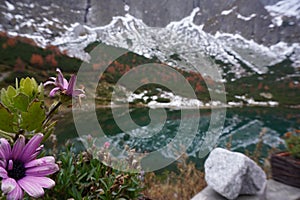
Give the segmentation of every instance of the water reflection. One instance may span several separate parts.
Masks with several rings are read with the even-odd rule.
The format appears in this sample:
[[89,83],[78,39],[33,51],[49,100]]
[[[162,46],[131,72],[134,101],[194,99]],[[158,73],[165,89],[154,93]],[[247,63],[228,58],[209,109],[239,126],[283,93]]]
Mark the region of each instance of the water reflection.
[[[205,138],[215,137],[213,129],[208,131],[209,126],[211,119],[211,110],[200,110],[200,120],[194,116],[195,110],[185,110],[184,116],[182,110],[178,110],[166,109],[166,117],[165,121],[156,116],[155,123],[151,123],[148,108],[134,108],[130,109],[130,116],[137,126],[131,129],[124,131],[116,124],[115,118],[117,117],[123,128],[130,121],[125,117],[121,108],[115,113],[114,118],[110,108],[101,108],[96,111],[98,118],[98,122],[107,138],[116,148],[123,149],[127,144],[130,148],[134,148],[139,152],[151,152],[164,147],[170,143],[174,139],[178,140],[176,144],[186,143],[190,144],[186,151],[190,157],[198,157],[206,146],[205,142],[213,141]],[[280,137],[286,132],[295,129],[300,129],[299,111],[294,109],[276,108],[261,108],[247,107],[245,108],[236,108],[227,110],[224,127],[221,133],[221,137],[217,137],[218,141],[217,145],[224,147],[230,142],[232,150],[244,152],[245,150],[252,151],[259,140],[259,135],[262,130],[266,130],[262,138],[263,140],[263,156],[266,156],[269,149],[273,147],[278,148],[284,148],[283,142]],[[60,144],[64,144],[67,139],[78,137],[71,113],[67,113],[59,123],[57,127],[56,132]],[[191,141],[189,141],[191,136],[182,134],[178,138],[176,135],[180,127],[188,133],[194,128],[196,122],[199,124]],[[162,152],[163,157],[168,158],[175,158],[174,152],[165,148]],[[88,127],[85,132],[96,137],[99,133],[92,127]],[[87,114],[84,120],[90,120]]]

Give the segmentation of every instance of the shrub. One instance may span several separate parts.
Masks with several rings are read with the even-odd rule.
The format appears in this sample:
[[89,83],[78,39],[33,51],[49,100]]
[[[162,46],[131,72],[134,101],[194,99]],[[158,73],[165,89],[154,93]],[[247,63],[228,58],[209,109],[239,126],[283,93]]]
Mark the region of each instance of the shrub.
[[30,62],[32,65],[41,67],[43,64],[44,63],[43,58],[41,55],[37,54],[32,54],[30,61]]
[[80,152],[79,154],[74,153],[74,148],[70,145],[68,145],[65,151],[60,152],[57,156],[57,160],[59,160],[60,171],[52,177],[56,183],[54,189],[48,192],[44,199],[68,199],[73,198],[77,200],[86,199],[101,199],[105,200],[124,199],[137,199],[141,197],[141,192],[143,189],[141,182],[140,175],[136,173],[121,172],[104,165],[100,160],[96,159],[87,151]]
[[292,132],[288,132],[284,135],[284,139],[288,150],[291,155],[295,158],[300,159],[300,130],[295,130]]

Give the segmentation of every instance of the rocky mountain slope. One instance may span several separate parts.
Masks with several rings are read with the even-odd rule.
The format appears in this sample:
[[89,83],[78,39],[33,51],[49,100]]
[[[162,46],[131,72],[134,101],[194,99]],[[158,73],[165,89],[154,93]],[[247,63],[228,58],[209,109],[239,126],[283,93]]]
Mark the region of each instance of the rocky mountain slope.
[[[20,32],[30,31],[22,28],[27,25],[30,30],[30,22],[40,22],[48,20],[56,22],[60,21],[65,25],[77,22],[81,24],[85,24],[94,27],[108,25],[114,16],[123,16],[127,13],[141,20],[150,27],[164,27],[173,21],[178,21],[190,14],[194,8],[201,8],[194,19],[195,25],[203,25],[203,30],[210,33],[214,33],[217,31],[229,33],[238,33],[248,39],[253,39],[258,43],[267,45],[274,44],[280,41],[289,42],[299,42],[299,34],[300,30],[299,17],[299,0],[284,0],[280,1],[255,0],[250,1],[244,0],[230,0],[226,1],[218,0],[213,1],[207,0],[191,0],[187,1],[173,0],[154,0],[150,1],[130,0],[104,0],[100,1],[92,0],[80,1],[82,0],[68,1],[56,1],[50,0],[40,1],[36,0],[14,1],[6,1],[2,0],[1,9],[2,14],[1,19],[2,29],[17,29],[16,25],[19,25]],[[281,18],[281,23],[278,24],[278,14]],[[19,21],[28,22],[27,24],[20,24]]]
[[[59,1],[47,0],[43,1],[31,0],[25,1],[4,1],[1,5],[0,28],[13,34],[22,34],[29,35],[40,44],[45,46],[61,36],[65,36],[68,31],[74,32],[74,37],[80,40],[80,36],[86,34],[86,29],[94,29],[93,34],[87,37],[95,37],[91,40],[100,40],[107,42],[102,36],[103,32],[114,35],[113,28],[117,28],[124,32],[137,31],[142,37],[145,30],[151,32],[150,28],[154,27],[163,29],[163,34],[169,34],[175,31],[187,30],[182,34],[191,34],[188,29],[190,25],[197,36],[191,35],[190,40],[196,41],[202,50],[207,45],[212,46],[206,53],[213,56],[221,55],[223,50],[236,57],[234,61],[240,60],[251,68],[262,68],[275,63],[260,61],[264,64],[251,63],[247,57],[254,52],[237,53],[241,48],[256,52],[260,49],[256,56],[269,49],[268,55],[275,51],[275,56],[268,56],[267,60],[272,60],[278,56],[280,61],[290,56],[298,64],[299,60],[295,58],[299,52],[299,48],[295,43],[300,43],[300,24],[298,12],[300,0],[273,1],[259,0],[248,1],[244,0],[215,1],[205,0],[192,0],[185,2],[177,0],[155,0],[151,1],[125,0],[96,1],[92,0],[82,1]],[[192,17],[186,27],[182,24],[177,23],[181,30],[175,30],[171,22],[175,21],[183,23],[188,16]],[[210,50],[223,44],[225,47],[218,48],[221,52],[211,54]],[[204,37],[211,38],[209,44],[201,39]],[[221,60],[227,64],[230,56]],[[253,40],[254,45],[247,48]],[[227,45],[232,49],[225,49]],[[129,48],[123,45],[114,44],[120,46]],[[174,30],[169,30],[172,25]],[[109,28],[113,33],[108,33]],[[279,56],[276,51],[281,51]],[[114,16],[126,16],[117,18]],[[122,36],[124,40],[129,39]],[[156,28],[152,32],[157,32]],[[202,35],[199,40],[198,35]],[[234,62],[230,63],[237,66]]]
[[[201,67],[206,70],[213,66],[219,67],[224,82],[231,82],[244,77],[251,77],[266,74],[269,78],[274,77],[278,80],[285,80],[288,76],[297,86],[300,72],[300,27],[299,10],[300,0],[230,0],[226,1],[194,0],[185,1],[173,0],[153,0],[149,1],[143,0],[104,0],[100,1],[90,0],[82,1],[76,0],[71,2],[47,0],[43,1],[31,0],[18,1],[2,0],[0,7],[0,30],[5,31],[10,35],[19,35],[33,39],[39,46],[44,47],[51,45],[57,46],[71,55],[86,61],[90,58],[83,48],[96,41],[100,41],[110,45],[124,48],[149,58],[156,58],[169,65],[179,67],[186,70],[197,71]],[[281,65],[280,70],[273,65]],[[293,71],[286,67],[293,66]]]

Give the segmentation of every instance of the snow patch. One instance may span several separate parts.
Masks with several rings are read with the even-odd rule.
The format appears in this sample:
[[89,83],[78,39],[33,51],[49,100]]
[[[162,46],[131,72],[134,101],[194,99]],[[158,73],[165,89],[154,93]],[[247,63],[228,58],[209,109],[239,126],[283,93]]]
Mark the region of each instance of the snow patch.
[[124,6],[124,11],[127,12],[130,10],[130,6],[126,4]]
[[257,16],[255,15],[257,14],[251,14],[251,15],[247,17],[243,16],[240,14],[239,15],[238,13],[237,18],[241,19],[245,21],[248,21]]
[[255,106],[269,106],[274,107],[279,105],[279,103],[275,101],[256,101],[251,97],[249,98],[245,96],[247,95],[238,96],[240,95],[235,95],[235,98],[238,99],[245,101],[248,104],[246,105]]
[[221,15],[228,15],[232,12],[238,7],[235,6],[229,10],[225,10],[221,12]]
[[272,22],[277,26],[281,26],[283,22],[283,18],[284,16],[289,17],[295,17],[298,19],[300,19],[300,0],[282,0],[273,5],[269,5],[265,6],[265,8],[270,14],[273,17]]
[[300,0],[282,0],[273,5],[269,5],[265,6],[266,10],[272,15],[270,16],[280,16],[297,17],[295,18],[300,19]]
[[9,2],[7,1],[5,1],[5,3],[7,7],[8,11],[12,11],[15,10],[15,6]]

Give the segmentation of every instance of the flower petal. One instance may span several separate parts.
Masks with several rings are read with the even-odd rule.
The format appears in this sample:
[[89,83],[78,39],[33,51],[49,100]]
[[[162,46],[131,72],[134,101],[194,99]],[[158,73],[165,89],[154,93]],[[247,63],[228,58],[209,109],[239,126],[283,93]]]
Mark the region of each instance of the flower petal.
[[58,87],[56,87],[52,89],[49,94],[51,96],[49,97],[54,97],[56,93],[60,90],[62,90]]
[[7,171],[2,167],[0,167],[0,177],[4,179],[8,178],[7,173]]
[[34,167],[26,169],[26,175],[31,176],[39,176],[37,177],[46,176],[52,174],[58,171],[59,169],[58,165],[56,164],[45,164],[47,165],[37,166],[39,167]]
[[7,178],[2,180],[1,190],[2,190],[4,194],[6,194],[14,190],[17,185],[17,182],[12,178]]
[[54,185],[55,187],[55,182],[51,179],[47,177],[38,177],[28,176],[26,177],[28,181],[30,179],[34,182],[40,185],[41,187],[46,188],[48,189],[53,187]]
[[64,80],[63,89],[66,90],[67,89],[69,84],[67,80],[64,78]]
[[19,185],[17,184],[14,190],[7,194],[6,199],[9,200],[22,200],[23,198],[24,193],[23,192]]
[[45,157],[44,157],[37,159],[31,161],[25,164],[25,168],[37,167],[50,164],[55,164],[55,158],[52,156],[47,156]]
[[58,72],[56,80],[56,86],[60,87],[61,90],[63,90],[67,89],[68,85],[68,83],[66,79],[64,77],[60,69],[58,67],[56,70],[57,74]]
[[30,162],[32,158],[32,154],[35,153],[41,142],[43,138],[43,134],[39,133],[38,133],[34,135],[25,146],[22,152],[22,154],[19,159],[25,163]]
[[55,85],[57,84],[53,81],[46,81],[44,84],[44,86],[51,85]]
[[74,75],[72,75],[70,79],[68,87],[66,91],[66,94],[72,96],[73,94],[74,88],[76,84],[76,76]]
[[12,157],[14,160],[18,160],[20,158],[21,154],[21,152],[22,152],[25,145],[25,137],[22,135],[21,134],[15,143],[12,150]]
[[80,96],[81,97],[85,97],[85,92],[81,89],[76,89],[74,90],[72,95],[75,97]]
[[43,194],[44,196],[44,191],[42,187],[33,179],[35,177],[31,177],[25,176],[25,177],[19,180],[18,179],[18,183],[22,189],[23,189],[31,196],[37,198],[42,196]]
[[10,158],[11,154],[11,147],[7,140],[3,138],[0,138],[0,159],[3,160],[8,160]]
[[7,165],[7,161],[4,159],[0,159],[0,167],[1,167],[5,168]]
[[29,161],[33,160],[39,155],[41,151],[44,147],[44,145],[40,145],[33,154],[29,157]]
[[57,83],[63,84],[63,81],[64,77],[60,69],[58,67],[56,70],[57,74],[57,78],[56,79]]

